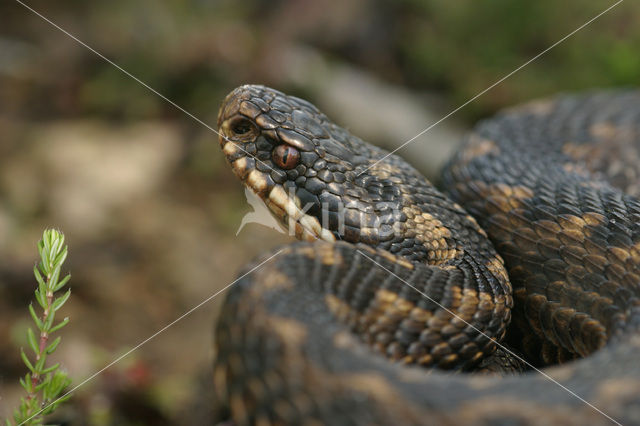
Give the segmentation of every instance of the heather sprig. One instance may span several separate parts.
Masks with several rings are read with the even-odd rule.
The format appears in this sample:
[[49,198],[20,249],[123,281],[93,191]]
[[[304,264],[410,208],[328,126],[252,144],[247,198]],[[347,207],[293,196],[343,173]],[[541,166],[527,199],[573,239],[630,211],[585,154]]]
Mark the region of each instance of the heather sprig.
[[47,356],[52,354],[61,342],[60,335],[52,340],[52,335],[69,323],[68,316],[56,323],[55,318],[57,312],[69,298],[71,293],[69,288],[59,296],[70,277],[69,273],[60,280],[62,266],[67,256],[67,248],[64,244],[64,235],[56,230],[50,229],[44,231],[42,240],[38,241],[39,262],[34,268],[34,275],[38,285],[35,291],[36,307],[29,305],[29,312],[35,324],[36,332],[30,326],[27,331],[28,350],[21,349],[21,357],[29,372],[19,380],[27,395],[22,397],[19,408],[14,410],[13,421],[6,419],[7,426],[16,425],[41,425],[44,416],[53,413],[59,405],[71,396],[69,395],[59,396],[71,382],[66,373],[60,369],[59,363],[47,365]]

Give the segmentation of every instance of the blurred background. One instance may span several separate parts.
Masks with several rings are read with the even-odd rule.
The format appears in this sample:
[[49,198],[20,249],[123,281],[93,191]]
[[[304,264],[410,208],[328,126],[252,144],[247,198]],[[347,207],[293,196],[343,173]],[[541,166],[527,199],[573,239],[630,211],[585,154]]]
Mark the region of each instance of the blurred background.
[[[18,380],[25,372],[18,348],[27,346],[25,329],[31,322],[27,309],[36,286],[31,272],[37,256],[35,245],[46,226],[64,231],[70,250],[66,267],[71,273],[72,297],[59,314],[71,319],[55,355],[77,384],[232,281],[238,269],[256,255],[288,240],[273,230],[252,224],[235,237],[242,216],[250,211],[241,188],[220,154],[216,135],[18,3],[10,0],[0,4],[0,342],[0,417],[8,416],[22,393]],[[480,0],[275,1],[97,0],[47,1],[28,1],[30,6],[214,128],[218,106],[227,93],[242,83],[262,83],[315,102],[329,117],[370,141],[392,150],[613,4],[614,1],[588,0]],[[80,388],[53,420],[71,424],[210,424],[212,333],[222,294]],[[555,93],[603,87],[636,85],[640,78],[640,4],[626,1],[398,152],[432,179],[472,123],[506,106]]]

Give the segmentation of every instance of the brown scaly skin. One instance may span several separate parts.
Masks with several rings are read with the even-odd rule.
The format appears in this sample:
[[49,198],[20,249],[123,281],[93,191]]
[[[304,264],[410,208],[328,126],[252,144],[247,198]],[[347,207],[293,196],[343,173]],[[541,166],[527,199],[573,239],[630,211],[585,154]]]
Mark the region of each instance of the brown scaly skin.
[[[480,363],[510,366],[514,357],[492,354],[511,318],[511,287],[501,259],[474,220],[401,159],[394,155],[373,166],[385,153],[334,125],[310,103],[261,86],[241,86],[229,95],[220,110],[219,124],[222,148],[236,175],[285,223],[290,219],[301,242],[286,246],[281,253],[231,288],[216,328],[214,378],[217,397],[214,403],[221,420],[230,417],[235,424],[389,424],[612,424],[611,420],[549,379],[555,380],[623,424],[640,424],[639,297],[639,203],[605,181],[604,175],[614,176],[612,182],[633,194],[636,182],[627,182],[630,172],[620,172],[636,164],[595,147],[603,145],[634,153],[639,139],[640,97],[634,93],[561,98],[514,111],[479,126],[445,172],[443,181],[450,194],[476,216],[506,261],[515,290],[514,318],[507,338],[527,354],[530,363],[544,365],[580,356],[587,358],[544,370],[548,377],[535,372],[503,376],[450,373],[418,366],[470,371]],[[338,200],[348,204],[344,228],[338,228],[335,210]],[[285,151],[286,168],[279,167]]]
[[534,330],[521,340],[522,348],[536,365],[545,365],[587,355],[602,347],[613,337],[623,335],[632,316],[637,314],[640,303],[640,202],[629,194],[636,193],[639,184],[637,154],[640,143],[640,96],[636,93],[600,93],[595,95],[560,98],[554,101],[534,103],[481,124],[470,137],[466,149],[457,156],[445,172],[443,182],[455,199],[462,203],[480,222],[505,260],[514,286],[515,305],[514,326],[525,331]]

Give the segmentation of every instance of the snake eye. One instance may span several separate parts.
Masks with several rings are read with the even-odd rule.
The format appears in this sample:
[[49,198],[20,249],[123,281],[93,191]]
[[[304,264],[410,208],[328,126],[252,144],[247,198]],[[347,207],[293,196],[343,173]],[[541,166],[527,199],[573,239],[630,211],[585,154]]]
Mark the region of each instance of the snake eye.
[[298,150],[288,145],[281,144],[275,147],[275,148],[272,152],[272,159],[275,164],[279,167],[283,169],[288,170],[296,167],[300,159],[300,155]]

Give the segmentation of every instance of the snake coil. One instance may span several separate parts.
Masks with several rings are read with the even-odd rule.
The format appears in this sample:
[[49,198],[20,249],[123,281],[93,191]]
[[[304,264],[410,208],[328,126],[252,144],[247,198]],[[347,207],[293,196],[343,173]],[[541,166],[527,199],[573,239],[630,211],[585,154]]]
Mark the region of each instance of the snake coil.
[[[238,425],[315,424],[349,425],[444,424],[640,424],[640,204],[636,197],[640,192],[640,93],[629,91],[597,92],[538,101],[506,111],[478,125],[443,172],[441,193],[404,160],[367,143],[334,124],[312,104],[263,86],[245,85],[228,94],[218,117],[221,147],[234,172],[299,239],[231,288],[216,327],[214,377],[217,415]],[[497,371],[503,374],[481,374],[477,371]]]

